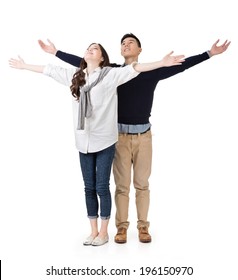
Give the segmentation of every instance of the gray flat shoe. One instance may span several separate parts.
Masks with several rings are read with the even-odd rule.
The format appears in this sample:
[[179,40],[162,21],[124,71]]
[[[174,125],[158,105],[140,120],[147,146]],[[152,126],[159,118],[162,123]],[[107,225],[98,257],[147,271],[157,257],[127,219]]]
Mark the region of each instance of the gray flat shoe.
[[91,244],[93,246],[99,246],[103,245],[109,241],[109,237],[108,234],[105,238],[101,238],[97,236],[98,237],[94,238]]
[[83,243],[83,245],[87,245],[85,246],[89,245],[92,245],[92,243],[94,239],[94,237],[90,235],[90,236],[87,237]]

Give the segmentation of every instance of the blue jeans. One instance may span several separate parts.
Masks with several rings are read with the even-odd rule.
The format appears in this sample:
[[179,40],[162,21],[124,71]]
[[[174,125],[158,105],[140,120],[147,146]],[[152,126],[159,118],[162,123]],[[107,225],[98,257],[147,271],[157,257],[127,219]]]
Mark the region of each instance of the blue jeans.
[[115,151],[115,144],[101,151],[93,153],[89,153],[85,154],[83,153],[79,153],[81,167],[85,188],[85,195],[87,211],[88,218],[94,219],[99,217],[98,213],[99,207],[100,204],[100,215],[101,219],[109,219],[111,214],[111,207],[112,203],[110,189],[109,187],[110,183],[110,177],[112,165],[113,160]]

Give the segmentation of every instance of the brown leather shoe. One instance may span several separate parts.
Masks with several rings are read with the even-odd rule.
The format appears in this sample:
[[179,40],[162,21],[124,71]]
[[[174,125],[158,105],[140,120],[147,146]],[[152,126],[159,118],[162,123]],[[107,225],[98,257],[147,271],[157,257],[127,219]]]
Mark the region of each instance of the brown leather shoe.
[[148,228],[146,227],[140,227],[139,230],[139,241],[143,243],[147,243],[151,242],[151,236],[148,231]]
[[118,228],[117,234],[115,236],[114,241],[117,243],[122,244],[127,242],[127,229],[122,227],[120,228]]

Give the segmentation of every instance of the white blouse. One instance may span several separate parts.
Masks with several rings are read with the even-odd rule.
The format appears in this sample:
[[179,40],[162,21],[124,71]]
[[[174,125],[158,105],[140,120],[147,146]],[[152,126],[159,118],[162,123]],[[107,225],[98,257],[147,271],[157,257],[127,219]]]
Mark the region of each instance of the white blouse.
[[[84,130],[77,130],[78,118],[78,101],[71,95],[73,99],[73,114],[75,138],[75,142],[77,150],[83,153],[91,153],[100,151],[108,147],[117,142],[118,138],[117,115],[117,87],[122,84],[136,77],[139,73],[135,71],[133,64],[124,67],[112,68],[102,81],[99,82],[96,86],[92,88],[90,93],[91,97],[91,101],[93,109],[91,117],[85,119],[85,126]],[[43,74],[44,74],[67,86],[70,86],[74,74],[79,68],[64,68],[49,64],[44,69]],[[98,78],[101,68],[97,67],[90,75],[86,76],[86,84],[91,83]]]

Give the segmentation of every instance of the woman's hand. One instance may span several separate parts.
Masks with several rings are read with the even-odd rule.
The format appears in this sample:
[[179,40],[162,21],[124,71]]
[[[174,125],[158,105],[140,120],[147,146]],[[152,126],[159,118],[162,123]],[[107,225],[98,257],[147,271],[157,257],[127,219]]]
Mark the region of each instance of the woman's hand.
[[179,55],[173,56],[173,51],[172,51],[166,55],[162,60],[164,66],[166,67],[171,66],[183,64],[181,63],[185,61],[184,59],[186,57],[183,55]]
[[23,59],[19,56],[18,55],[18,59],[14,59],[14,58],[9,59],[9,66],[13,68],[20,69],[25,69],[25,63]]

